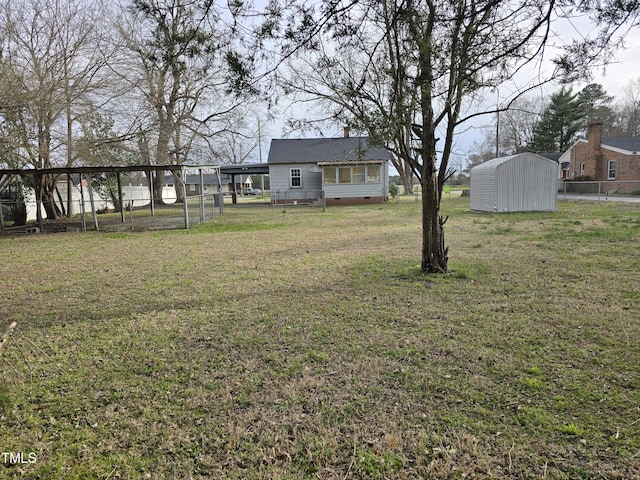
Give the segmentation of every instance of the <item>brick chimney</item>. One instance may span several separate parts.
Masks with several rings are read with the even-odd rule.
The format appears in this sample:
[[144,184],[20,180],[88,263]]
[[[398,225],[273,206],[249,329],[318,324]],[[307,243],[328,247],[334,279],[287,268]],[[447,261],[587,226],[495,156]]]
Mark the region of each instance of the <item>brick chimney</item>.
[[350,134],[350,127],[346,126],[344,128],[344,138],[349,138]]
[[603,124],[599,122],[590,124],[588,128],[587,138],[588,142],[588,156],[587,163],[592,163],[595,172],[594,179],[599,180],[603,178],[604,170],[601,145],[602,137],[602,130]]

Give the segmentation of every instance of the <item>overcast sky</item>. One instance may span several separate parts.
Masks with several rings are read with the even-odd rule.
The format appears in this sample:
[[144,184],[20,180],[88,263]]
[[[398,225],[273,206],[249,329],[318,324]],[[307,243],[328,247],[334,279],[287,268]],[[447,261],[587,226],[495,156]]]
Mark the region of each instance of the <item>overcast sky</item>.
[[[594,70],[591,81],[573,85],[575,91],[579,90],[589,83],[600,83],[609,95],[615,96],[617,101],[621,99],[623,88],[632,80],[640,77],[640,27],[627,32],[625,48],[619,50],[606,67]],[[454,154],[451,160],[453,166],[463,167],[468,154],[473,151],[474,144],[481,141],[487,129],[494,129],[492,117],[488,115],[475,121],[459,133]],[[558,35],[551,39],[545,57],[550,60],[558,50],[553,50],[574,38],[579,38],[594,34],[598,28],[585,20],[575,20],[553,25]],[[271,138],[282,138],[283,128],[287,115],[285,113],[272,122],[263,122],[263,156],[265,162]],[[546,99],[561,86],[557,83],[551,83],[529,94]],[[526,84],[532,82],[539,72],[535,70],[523,73],[516,83]],[[337,125],[322,131],[324,137],[342,136],[342,126]],[[308,113],[301,109],[297,110],[285,112],[300,119],[313,117],[315,113]],[[303,138],[316,135],[312,132],[294,132],[287,136],[294,138]],[[514,87],[501,87],[500,98],[504,99]],[[552,71],[552,65],[549,60],[548,67],[542,66],[540,70]],[[494,106],[496,99],[495,95],[487,101]]]

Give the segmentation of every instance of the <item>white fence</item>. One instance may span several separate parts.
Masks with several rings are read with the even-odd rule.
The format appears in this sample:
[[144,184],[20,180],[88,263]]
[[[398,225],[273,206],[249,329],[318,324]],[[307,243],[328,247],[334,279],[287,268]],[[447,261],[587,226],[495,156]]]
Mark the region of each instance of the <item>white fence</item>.
[[[93,205],[88,186],[74,186],[72,192],[71,206],[68,205],[68,198],[66,186],[62,186],[58,188],[60,194],[56,200],[59,206],[63,207],[66,212],[70,211],[74,214],[93,214],[94,210],[98,212],[108,209],[113,210],[114,206],[110,199],[104,199],[94,189],[93,194]],[[148,186],[134,186],[130,184],[122,187],[123,195],[123,208],[126,209],[148,206],[151,202],[151,195]],[[29,189],[25,199],[25,203],[27,210],[27,221],[35,221],[37,218],[35,193],[33,189]],[[168,187],[163,187],[162,198],[165,204],[175,203],[177,199],[176,191],[174,187]],[[11,206],[9,202],[3,200],[2,204],[7,207]],[[44,217],[45,213],[42,207],[41,212]]]

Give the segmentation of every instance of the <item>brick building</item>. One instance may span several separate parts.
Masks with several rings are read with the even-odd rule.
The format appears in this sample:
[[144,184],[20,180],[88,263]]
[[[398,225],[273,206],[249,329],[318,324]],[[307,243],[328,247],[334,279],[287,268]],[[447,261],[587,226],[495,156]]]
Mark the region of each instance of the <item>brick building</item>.
[[606,183],[606,192],[629,193],[640,190],[640,137],[602,138],[602,123],[594,123],[589,125],[587,139],[578,140],[570,149],[561,156],[560,160],[563,170],[563,177],[569,179],[578,177]]

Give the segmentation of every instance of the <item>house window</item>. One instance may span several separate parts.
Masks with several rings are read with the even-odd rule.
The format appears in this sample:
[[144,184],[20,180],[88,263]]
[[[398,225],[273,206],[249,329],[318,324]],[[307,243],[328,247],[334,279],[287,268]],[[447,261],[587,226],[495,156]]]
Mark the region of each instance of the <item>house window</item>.
[[338,168],[339,178],[339,183],[344,184],[351,183],[351,167],[340,167]]
[[355,184],[361,184],[365,183],[365,167],[363,166],[359,166],[357,167],[353,167],[352,172],[352,183]]
[[301,169],[299,168],[292,168],[290,171],[290,184],[291,188],[302,188]]
[[191,184],[189,185],[189,189],[191,192],[195,192],[196,188],[195,189],[195,184]]
[[324,167],[324,183],[327,184],[333,184],[337,183],[336,171],[336,167]]
[[585,163],[583,162],[584,163],[580,163],[580,171],[579,175],[582,176],[586,175],[585,174]]
[[616,179],[617,175],[617,160],[610,160],[608,163],[608,179],[611,180]]
[[381,170],[379,165],[371,165],[367,166],[367,182],[370,183],[380,183],[381,179]]

